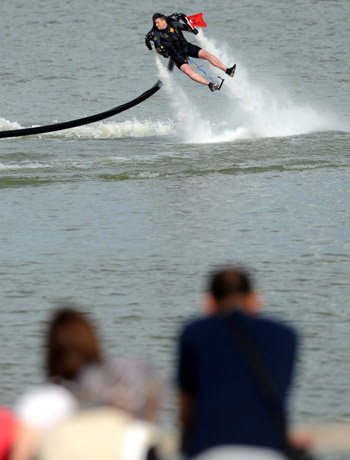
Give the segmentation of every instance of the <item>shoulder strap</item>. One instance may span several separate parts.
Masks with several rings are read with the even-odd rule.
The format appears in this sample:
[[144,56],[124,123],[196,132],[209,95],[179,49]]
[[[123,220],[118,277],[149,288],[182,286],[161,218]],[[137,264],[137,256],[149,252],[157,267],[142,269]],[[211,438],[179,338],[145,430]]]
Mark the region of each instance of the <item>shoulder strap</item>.
[[253,339],[240,319],[236,317],[224,320],[238,343],[240,349],[258,385],[263,399],[273,419],[277,434],[282,442],[283,447],[287,445],[286,422],[284,411],[283,411],[281,398],[276,384],[261,355]]

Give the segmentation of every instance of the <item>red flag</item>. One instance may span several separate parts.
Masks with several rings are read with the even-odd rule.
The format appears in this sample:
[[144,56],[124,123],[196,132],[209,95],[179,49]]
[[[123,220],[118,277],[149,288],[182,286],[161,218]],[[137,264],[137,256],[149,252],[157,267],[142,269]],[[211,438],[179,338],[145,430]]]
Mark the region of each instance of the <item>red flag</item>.
[[191,16],[187,16],[186,18],[192,27],[206,27],[206,24],[203,19],[203,13],[199,13]]

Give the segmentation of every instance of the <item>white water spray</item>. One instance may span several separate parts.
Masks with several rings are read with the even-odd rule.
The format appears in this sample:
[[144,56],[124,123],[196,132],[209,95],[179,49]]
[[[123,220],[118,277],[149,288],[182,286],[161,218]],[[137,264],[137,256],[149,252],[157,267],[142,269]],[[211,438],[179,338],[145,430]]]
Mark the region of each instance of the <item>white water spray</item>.
[[177,84],[171,73],[166,68],[162,63],[160,58],[156,56],[156,63],[161,79],[165,86],[167,93],[169,94],[171,103],[174,109],[181,134],[185,141],[190,143],[207,142],[211,142],[211,140],[214,135],[211,128],[211,123],[203,117],[197,108],[195,102],[187,96],[179,84]]
[[[213,97],[213,108],[220,109],[220,115],[221,123],[217,123],[217,117],[210,113],[207,114],[207,120],[196,108],[195,101],[180,88],[161,62],[159,57],[156,57],[158,70],[168,92],[178,120],[181,124],[181,128],[185,141],[193,143],[206,143],[229,142],[240,139],[292,136],[320,131],[334,130],[338,129],[330,118],[307,105],[297,105],[282,88],[270,90],[266,87],[252,82],[249,77],[248,71],[238,62],[236,74],[233,79],[207,64],[210,68],[209,73],[221,75],[226,79],[221,91],[213,94],[205,93],[205,97]],[[235,61],[232,55],[228,53],[224,46],[217,46],[214,41],[207,39],[202,31],[196,36],[200,46],[221,59],[225,65],[231,66]]]

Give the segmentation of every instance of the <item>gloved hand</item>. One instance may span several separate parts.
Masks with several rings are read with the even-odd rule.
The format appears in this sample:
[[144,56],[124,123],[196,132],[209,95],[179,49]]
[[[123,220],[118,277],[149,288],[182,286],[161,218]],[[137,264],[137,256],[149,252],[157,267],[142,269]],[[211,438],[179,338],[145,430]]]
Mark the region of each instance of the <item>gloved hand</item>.
[[183,20],[186,21],[186,15],[182,13],[177,13],[178,18]]
[[152,50],[151,42],[152,36],[153,36],[151,32],[149,32],[145,37],[145,44],[149,50]]
[[197,35],[199,32],[197,29],[193,29],[192,33],[193,31],[193,34]]
[[156,52],[162,55],[164,58],[168,58],[169,56],[168,52],[165,50],[161,48],[156,48]]

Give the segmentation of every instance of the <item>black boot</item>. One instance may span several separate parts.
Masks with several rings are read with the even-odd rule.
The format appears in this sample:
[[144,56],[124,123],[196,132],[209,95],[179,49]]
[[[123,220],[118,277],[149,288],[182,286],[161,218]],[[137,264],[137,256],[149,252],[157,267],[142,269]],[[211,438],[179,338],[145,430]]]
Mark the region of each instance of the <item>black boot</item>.
[[231,67],[226,69],[225,73],[231,77],[233,77],[235,73],[236,68],[236,64],[235,64]]

